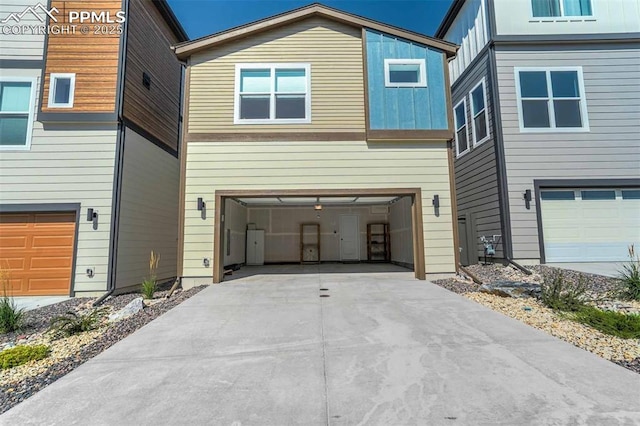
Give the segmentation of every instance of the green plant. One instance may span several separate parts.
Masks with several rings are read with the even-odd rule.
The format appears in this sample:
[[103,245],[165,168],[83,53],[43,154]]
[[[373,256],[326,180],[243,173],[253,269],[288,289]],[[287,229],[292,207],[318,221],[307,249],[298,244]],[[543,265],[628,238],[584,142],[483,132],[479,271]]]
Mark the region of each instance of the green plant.
[[611,311],[604,311],[588,306],[573,315],[575,320],[582,323],[590,326],[604,333],[626,339],[640,339],[640,314],[627,314]]
[[620,289],[620,296],[626,299],[633,300],[640,300],[640,256],[636,254],[634,245],[633,244],[628,247],[630,261],[622,266],[622,270],[619,271]]
[[103,315],[105,308],[99,308],[86,313],[78,313],[71,311],[57,317],[53,318],[50,324],[49,330],[55,337],[65,337],[96,329],[99,325],[101,319]]
[[10,287],[9,272],[4,266],[0,265],[0,284],[2,287],[2,297],[0,297],[0,333],[9,333],[18,330],[22,327],[24,320],[24,308],[18,308],[13,299],[9,296],[8,291]]
[[160,256],[159,254],[156,255],[153,249],[150,254],[149,265],[149,276],[143,280],[141,289],[144,299],[153,299],[154,295],[157,290],[157,269],[159,264]]
[[7,369],[24,364],[33,360],[40,360],[46,358],[50,352],[50,348],[45,345],[36,345],[32,346],[28,345],[20,345],[0,352],[0,369]]
[[541,300],[543,304],[552,309],[563,311],[574,312],[581,310],[585,305],[586,284],[581,276],[578,283],[572,283],[565,281],[562,271],[558,271],[551,276],[545,276],[543,284],[541,286]]

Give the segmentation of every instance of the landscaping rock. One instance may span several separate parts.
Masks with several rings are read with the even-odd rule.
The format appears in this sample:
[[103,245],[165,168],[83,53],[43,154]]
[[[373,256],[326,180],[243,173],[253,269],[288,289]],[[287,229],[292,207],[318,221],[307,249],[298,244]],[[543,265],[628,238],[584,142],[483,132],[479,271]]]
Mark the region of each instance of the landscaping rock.
[[506,297],[520,298],[525,297],[534,297],[539,295],[541,291],[540,284],[535,283],[511,281],[497,281],[492,283],[484,284],[479,287],[480,292]]
[[144,308],[143,297],[137,297],[127,304],[125,307],[113,314],[109,315],[109,322],[116,322],[129,317],[137,313]]

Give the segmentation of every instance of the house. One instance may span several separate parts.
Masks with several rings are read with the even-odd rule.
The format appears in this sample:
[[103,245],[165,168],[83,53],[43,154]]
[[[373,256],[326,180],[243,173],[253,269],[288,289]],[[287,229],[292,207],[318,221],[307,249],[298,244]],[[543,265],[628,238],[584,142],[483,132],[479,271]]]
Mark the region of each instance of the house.
[[10,275],[10,295],[100,295],[108,291],[124,291],[137,285],[148,275],[150,250],[160,254],[158,280],[176,277],[176,249],[178,212],[175,201],[179,192],[179,142],[183,67],[170,50],[170,45],[188,38],[165,1],[122,0],[94,2],[69,2],[52,0],[47,5],[31,0],[18,0],[0,6],[0,106],[0,262]]
[[560,262],[612,262],[628,260],[627,245],[640,242],[640,3],[636,1],[610,0],[459,0],[454,2],[435,36],[461,45],[457,56],[450,61],[456,136],[455,176],[462,264],[476,263],[483,254],[482,237],[500,236],[496,256],[530,264]]
[[446,61],[456,53],[455,45],[313,3],[312,5],[175,46],[176,57],[186,62],[184,148],[181,163],[179,270],[183,287],[222,281],[224,266],[248,264],[387,261],[413,269],[420,280],[431,274],[452,273],[456,270],[451,169],[453,128]]

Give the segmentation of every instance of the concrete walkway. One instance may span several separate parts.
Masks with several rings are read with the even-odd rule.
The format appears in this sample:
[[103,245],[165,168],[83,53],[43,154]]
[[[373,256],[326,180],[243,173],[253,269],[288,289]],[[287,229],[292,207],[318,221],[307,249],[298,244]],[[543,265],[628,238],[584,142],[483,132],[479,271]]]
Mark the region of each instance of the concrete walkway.
[[0,424],[180,425],[185,424],[237,425],[509,425],[550,424],[611,425],[640,423],[640,376],[634,373],[427,282],[414,281],[411,272],[366,274],[326,274],[248,276],[220,285],[211,286],[0,417]]

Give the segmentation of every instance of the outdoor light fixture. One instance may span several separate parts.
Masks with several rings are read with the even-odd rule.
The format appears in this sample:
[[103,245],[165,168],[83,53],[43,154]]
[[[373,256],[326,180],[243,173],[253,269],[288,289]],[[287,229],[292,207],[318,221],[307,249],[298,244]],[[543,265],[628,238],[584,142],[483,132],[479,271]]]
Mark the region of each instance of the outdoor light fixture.
[[204,202],[202,197],[199,197],[197,200],[197,210],[199,211],[203,211],[206,207],[206,203]]
[[98,212],[96,211],[92,208],[88,208],[87,211],[87,215],[86,220],[90,222],[93,222],[93,228],[95,231],[98,227]]
[[439,195],[437,194],[435,194],[432,200],[432,204],[434,208],[435,216],[438,217],[439,215],[439,210],[440,206]]
[[314,207],[314,209],[320,211],[318,210],[322,210],[322,208],[323,208],[321,204],[316,204]]
[[528,211],[530,208],[530,203],[532,199],[531,192],[531,190],[527,189],[523,195],[523,199],[525,200],[525,206]]

